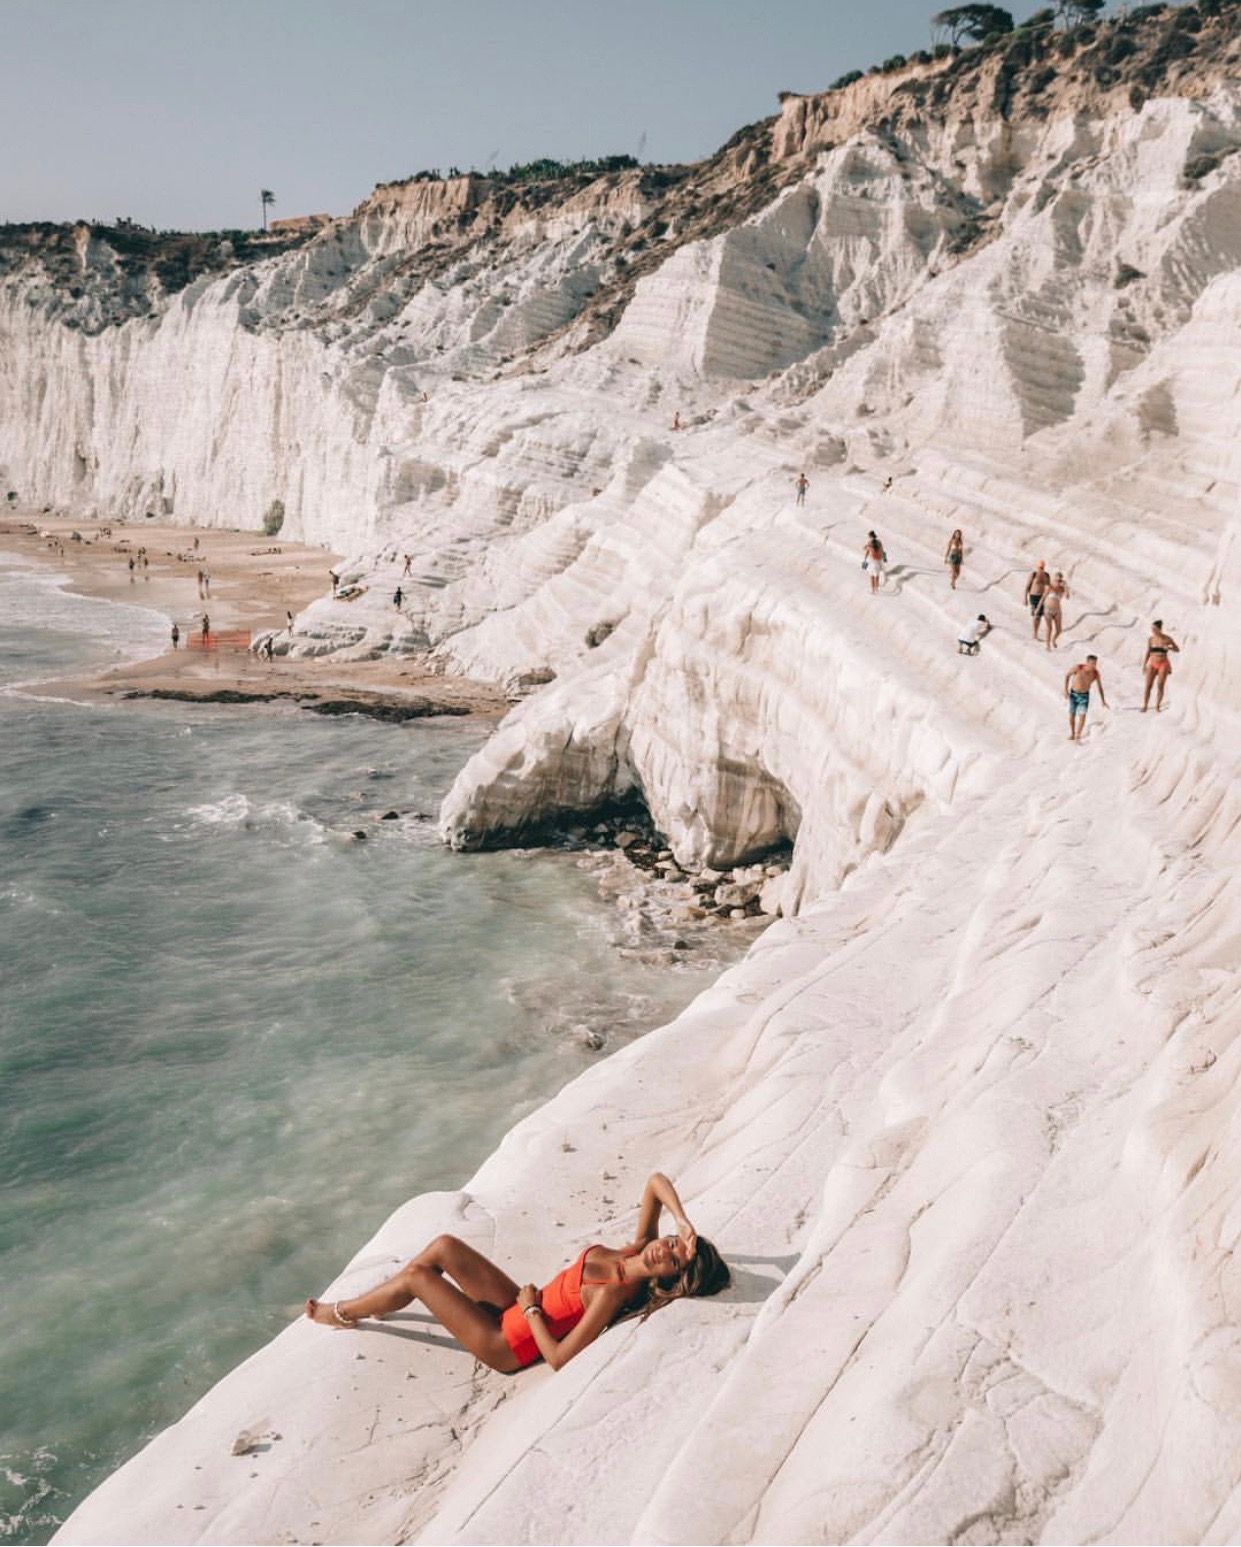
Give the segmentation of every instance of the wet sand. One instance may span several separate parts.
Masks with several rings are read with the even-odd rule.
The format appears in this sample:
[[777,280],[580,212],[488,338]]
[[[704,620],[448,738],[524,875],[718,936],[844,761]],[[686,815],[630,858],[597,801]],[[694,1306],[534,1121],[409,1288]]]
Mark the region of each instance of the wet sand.
[[[438,674],[428,661],[404,656],[362,661],[278,655],[268,662],[247,649],[255,632],[286,627],[286,610],[295,614],[326,592],[340,557],[325,549],[242,531],[182,527],[158,522],[103,522],[17,510],[0,519],[0,547],[68,574],[71,590],[89,596],[140,605],[165,613],[170,621],[170,644],[162,655],[90,675],[62,677],[37,685],[39,693],[78,700],[164,698],[230,703],[293,700],[321,713],[361,712],[388,719],[444,714],[498,717],[510,706],[502,694],[490,685]],[[171,646],[171,622],[176,621],[182,634],[179,649]],[[203,613],[210,618],[209,648],[202,648]],[[147,564],[128,565],[145,548]],[[209,584],[200,589],[199,570],[209,573]]]

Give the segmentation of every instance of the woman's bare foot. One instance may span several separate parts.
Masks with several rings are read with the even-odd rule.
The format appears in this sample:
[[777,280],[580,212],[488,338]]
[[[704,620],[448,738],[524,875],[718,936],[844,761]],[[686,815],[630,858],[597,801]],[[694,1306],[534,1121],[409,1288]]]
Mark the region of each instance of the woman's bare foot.
[[338,1330],[355,1330],[358,1325],[357,1320],[346,1315],[340,1309],[339,1302],[327,1303],[308,1298],[305,1303],[305,1315],[311,1320]]

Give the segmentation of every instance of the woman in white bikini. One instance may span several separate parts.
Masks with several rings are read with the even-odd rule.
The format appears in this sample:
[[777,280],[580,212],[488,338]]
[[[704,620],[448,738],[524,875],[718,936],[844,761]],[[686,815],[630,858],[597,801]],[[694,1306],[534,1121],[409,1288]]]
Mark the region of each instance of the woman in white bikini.
[[863,552],[863,567],[869,577],[871,594],[877,594],[883,576],[886,554],[882,544],[876,534],[872,530],[868,536]]
[[1047,624],[1046,645],[1047,650],[1058,647],[1059,637],[1063,629],[1062,603],[1070,594],[1062,572],[1056,572],[1051,584],[1045,592],[1043,599],[1042,615]]

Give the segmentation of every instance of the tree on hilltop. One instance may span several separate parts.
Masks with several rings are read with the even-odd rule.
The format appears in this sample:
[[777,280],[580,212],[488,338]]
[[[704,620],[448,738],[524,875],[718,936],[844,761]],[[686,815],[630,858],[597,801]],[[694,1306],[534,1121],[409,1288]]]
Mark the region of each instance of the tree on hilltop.
[[1014,30],[1014,22],[1011,13],[1001,7],[990,4],[968,4],[947,9],[934,14],[931,18],[932,28],[946,31],[952,44],[958,47],[963,41],[982,42]]
[[267,231],[267,213],[268,207],[276,202],[276,198],[273,192],[267,188],[260,191],[260,197],[262,209],[263,225],[263,230]]
[[1066,28],[1071,28],[1097,18],[1106,7],[1107,0],[1055,0],[1054,8],[1057,15]]

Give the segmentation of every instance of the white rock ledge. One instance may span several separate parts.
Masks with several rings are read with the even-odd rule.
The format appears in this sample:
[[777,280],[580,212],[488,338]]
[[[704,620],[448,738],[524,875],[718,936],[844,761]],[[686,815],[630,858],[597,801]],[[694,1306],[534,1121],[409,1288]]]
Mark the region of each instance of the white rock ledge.
[[[188,290],[160,313],[88,338],[62,328],[44,282],[23,271],[0,283],[0,469],[23,496],[138,508],[156,493],[183,519],[256,525],[272,496],[286,500],[291,533],[349,548],[357,601],[322,600],[301,620],[300,649],[432,649],[445,669],[546,685],[516,707],[459,777],[441,813],[446,837],[463,845],[636,793],[683,864],[728,866],[781,837],[795,843],[780,923],[677,1021],[602,1063],[517,1127],[461,1193],[419,1197],[398,1212],[325,1293],[365,1288],[442,1229],[457,1232],[531,1279],[629,1228],[643,1177],[662,1165],[738,1271],[731,1293],[612,1330],[559,1375],[483,1373],[414,1319],[355,1335],[294,1323],[84,1501],[58,1535],[61,1542],[1236,1541],[1241,1535],[1241,1036],[1238,953],[1241,493],[1241,96],[1226,16],[1201,24],[1224,63],[1165,96],[1060,83],[1037,114],[996,113],[999,61],[920,117],[886,77],[826,98],[799,99],[702,174],[705,206],[764,176],[744,218],[661,252],[632,188],[611,187],[489,229],[442,283],[403,281],[368,303],[393,256],[476,209],[471,189],[385,194],[293,255]],[[1031,640],[1022,581],[1038,558],[1069,576],[1065,640],[1055,654]],[[1181,644],[1164,715],[1138,713],[1139,670],[1150,617],[1161,614]],[[1062,674],[1088,650],[1101,657],[1111,710],[1094,705],[1086,743],[1067,746]],[[607,326],[589,300],[633,261],[647,266]],[[876,597],[858,568],[867,528],[881,532],[891,567]],[[997,625],[976,659],[955,654],[956,630],[980,610]],[[960,591],[948,591],[942,552],[958,525],[968,546]],[[390,603],[407,553],[414,569],[403,616]],[[235,1457],[239,1433],[274,1436]]]

